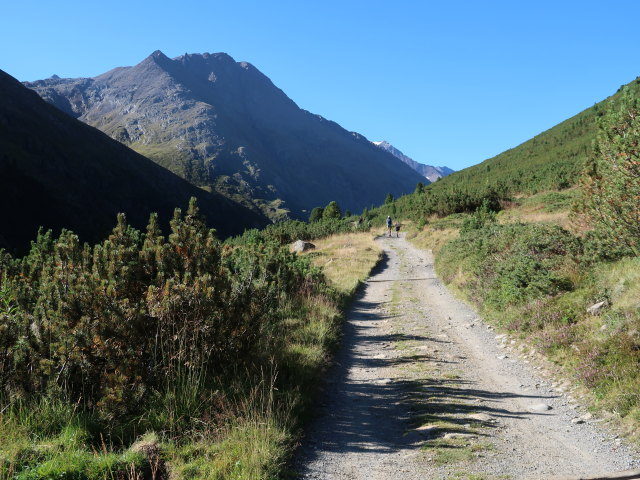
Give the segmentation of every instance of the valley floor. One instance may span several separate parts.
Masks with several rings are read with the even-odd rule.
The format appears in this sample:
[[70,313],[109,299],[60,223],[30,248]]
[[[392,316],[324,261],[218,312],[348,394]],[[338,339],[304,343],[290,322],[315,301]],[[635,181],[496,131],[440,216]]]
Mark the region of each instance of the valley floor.
[[299,450],[294,466],[301,479],[365,479],[369,480],[441,478],[480,479],[538,479],[606,474],[640,467],[640,462],[621,440],[609,433],[571,397],[571,384],[552,384],[515,342],[491,331],[470,307],[455,299],[435,276],[432,254],[413,247],[402,238],[380,238],[386,258],[371,277],[350,310],[344,329],[343,344],[327,382],[321,407]]

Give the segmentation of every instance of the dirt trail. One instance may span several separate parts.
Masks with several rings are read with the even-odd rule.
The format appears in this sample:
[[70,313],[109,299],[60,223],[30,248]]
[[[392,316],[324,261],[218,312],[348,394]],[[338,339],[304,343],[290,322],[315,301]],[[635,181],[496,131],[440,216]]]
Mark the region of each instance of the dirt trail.
[[482,479],[541,479],[565,476],[592,475],[638,468],[640,464],[619,440],[597,427],[597,420],[582,416],[586,413],[567,392],[569,385],[551,385],[506,337],[498,336],[478,318],[474,311],[454,298],[435,276],[432,254],[417,249],[401,238],[381,238],[387,258],[371,277],[348,315],[342,347],[328,381],[323,403],[299,451],[295,467],[301,479],[433,479],[437,478]]

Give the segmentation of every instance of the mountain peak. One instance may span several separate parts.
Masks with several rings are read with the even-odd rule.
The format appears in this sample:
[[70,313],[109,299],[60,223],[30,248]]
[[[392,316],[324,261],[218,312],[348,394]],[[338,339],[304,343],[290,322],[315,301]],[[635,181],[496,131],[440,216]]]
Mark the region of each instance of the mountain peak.
[[150,56],[151,58],[160,59],[168,59],[168,57],[160,50],[155,50]]
[[[296,218],[305,218],[309,209],[335,201],[354,212],[380,201],[390,192],[395,196],[410,192],[423,177],[388,153],[373,146],[362,136],[345,130],[334,122],[317,117],[301,109],[266,76],[248,62],[237,62],[226,53],[189,53],[170,59],[157,50],[134,67],[120,67],[78,85],[76,90],[65,84],[56,88],[30,85],[43,95],[77,113],[78,118],[139,151],[198,186],[236,196],[251,197],[251,204],[274,219],[283,218],[287,213]],[[339,172],[332,168],[334,159],[340,159]]]
[[388,147],[392,147],[392,146],[388,141],[384,140],[382,141],[373,141],[372,143],[377,146],[386,149],[388,149]]
[[168,57],[160,50],[156,50],[138,65],[142,65],[146,66],[151,65],[157,65],[164,69],[173,61]]
[[392,154],[431,182],[433,182],[454,172],[453,170],[447,167],[436,167],[419,163],[404,154],[387,141],[383,140],[384,141],[378,141],[370,142],[378,147]]

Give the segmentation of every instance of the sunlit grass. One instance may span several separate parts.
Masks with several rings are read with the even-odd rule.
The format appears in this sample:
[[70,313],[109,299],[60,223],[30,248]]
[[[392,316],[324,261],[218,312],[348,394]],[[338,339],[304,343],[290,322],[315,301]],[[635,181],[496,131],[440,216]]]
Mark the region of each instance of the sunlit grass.
[[448,242],[458,237],[458,229],[456,228],[436,229],[426,225],[421,231],[409,233],[406,238],[417,247],[426,250],[431,250],[435,254]]
[[381,257],[381,249],[375,242],[372,233],[351,233],[336,235],[315,241],[316,249],[305,254],[312,256],[314,265],[321,267],[331,284],[342,292],[348,294],[354,291],[360,282],[364,281],[368,276]]
[[217,432],[212,432],[210,438],[205,437],[197,441],[180,446],[173,445],[166,449],[171,466],[172,477],[187,479],[249,479],[264,480],[275,478],[285,462],[291,446],[292,438],[288,425],[290,419],[287,412],[274,411],[273,389],[266,389],[264,397],[243,408],[244,415],[234,418]]
[[518,198],[512,205],[505,205],[505,207],[498,215],[498,221],[501,223],[514,223],[518,222],[531,223],[548,223],[557,225],[572,231],[575,227],[570,217],[570,209],[577,196],[577,189],[573,188],[562,191],[552,191],[539,193],[531,196]]

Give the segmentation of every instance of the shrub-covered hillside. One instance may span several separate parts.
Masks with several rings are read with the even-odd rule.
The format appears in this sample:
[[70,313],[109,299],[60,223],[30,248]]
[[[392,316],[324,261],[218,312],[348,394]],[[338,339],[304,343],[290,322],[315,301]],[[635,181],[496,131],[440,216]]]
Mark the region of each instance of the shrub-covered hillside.
[[[585,162],[589,156],[597,133],[596,119],[602,116],[610,102],[620,103],[620,89],[616,94],[516,147],[502,153],[479,164],[454,173],[436,182],[428,187],[435,194],[463,189],[472,192],[484,192],[492,190],[513,193],[533,193],[544,190],[566,188],[575,184]],[[640,78],[627,85],[630,93],[636,97],[640,95]]]

